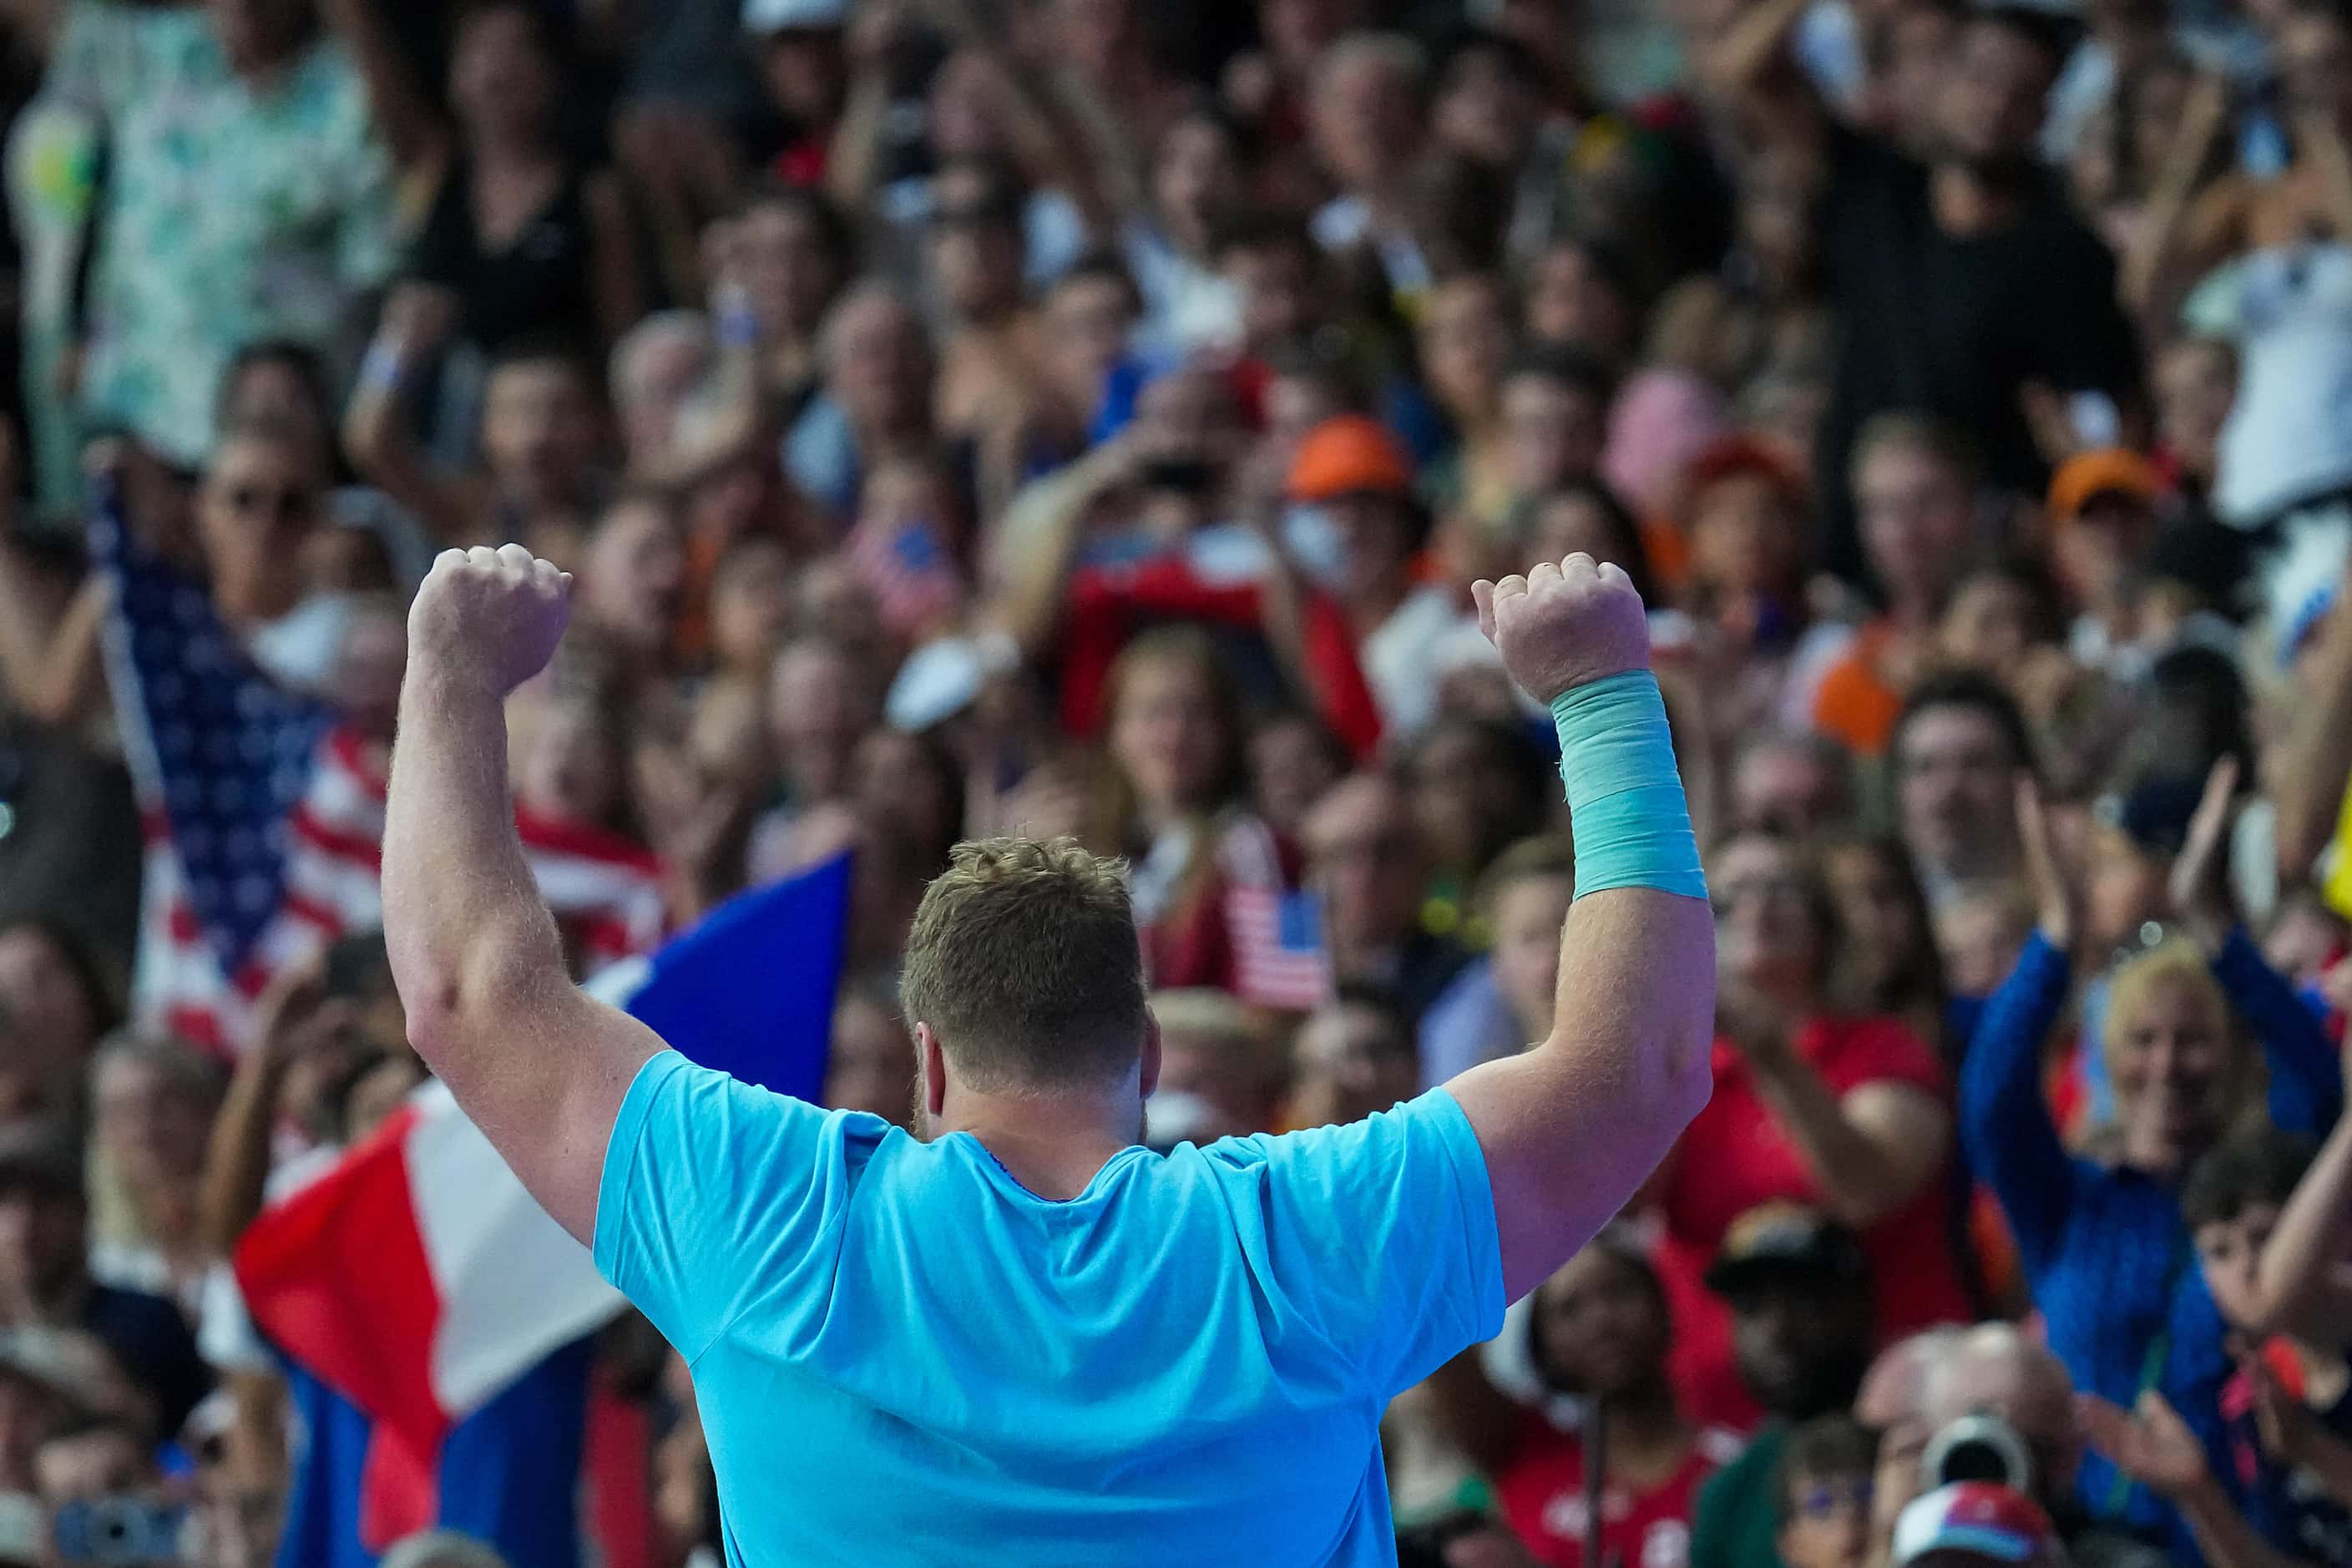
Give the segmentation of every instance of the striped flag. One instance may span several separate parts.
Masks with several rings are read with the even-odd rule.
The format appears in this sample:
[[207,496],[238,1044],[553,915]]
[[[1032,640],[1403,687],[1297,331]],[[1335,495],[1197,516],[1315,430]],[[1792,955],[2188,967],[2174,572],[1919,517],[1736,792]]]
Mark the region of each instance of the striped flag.
[[854,531],[846,552],[853,569],[877,597],[887,626],[895,634],[906,638],[934,628],[950,619],[964,599],[964,585],[955,560],[935,525],[919,520],[888,529],[862,524]]
[[1312,894],[1289,885],[1280,849],[1271,831],[1253,816],[1239,816],[1225,824],[1217,847],[1218,866],[1225,886],[1222,910],[1232,957],[1231,985],[1235,996],[1255,1005],[1286,1011],[1308,1011],[1330,996],[1335,983],[1322,937],[1319,910]]
[[[237,1245],[234,1270],[253,1318],[273,1342],[374,1424],[362,1494],[362,1536],[375,1548],[431,1522],[481,1529],[485,1521],[444,1516],[438,1500],[438,1453],[448,1433],[551,1352],[607,1320],[625,1303],[597,1272],[590,1253],[547,1215],[443,1086],[428,1082],[381,1129],[320,1176],[268,1207]],[[780,1092],[814,1100],[820,1092],[846,925],[850,861],[844,856],[776,885],[738,897],[650,956],[612,967],[587,989],[642,1020],[690,1059]]]
[[1319,911],[1311,893],[1259,887],[1235,887],[1226,892],[1225,913],[1234,951],[1235,994],[1247,1003],[1286,1011],[1308,1011],[1328,997],[1334,985],[1320,932]]
[[[102,495],[89,530],[93,558],[116,589],[107,639],[110,671],[142,813],[144,861],[141,936],[132,989],[133,1013],[219,1055],[236,1055],[250,1040],[257,1001],[278,974],[343,936],[381,925],[380,862],[386,782],[385,748],[339,721],[322,703],[285,690],[253,661],[198,584],[142,545],[122,524],[113,498]],[[659,938],[665,922],[661,868],[648,851],[610,834],[519,816],[527,855],[541,888],[587,970],[645,950]]]

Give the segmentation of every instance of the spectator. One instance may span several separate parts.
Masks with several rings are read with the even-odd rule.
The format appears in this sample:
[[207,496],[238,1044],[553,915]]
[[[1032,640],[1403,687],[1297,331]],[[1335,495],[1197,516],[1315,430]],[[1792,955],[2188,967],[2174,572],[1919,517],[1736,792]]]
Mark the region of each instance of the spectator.
[[1853,498],[1865,561],[1886,602],[1886,611],[1862,626],[1842,655],[1823,670],[1807,705],[1810,722],[1865,758],[1883,754],[1903,710],[1905,697],[1935,659],[1935,634],[1958,587],[1966,555],[1979,535],[1974,467],[1952,431],[1930,419],[1889,413],[1869,422],[1855,438],[1852,468]]
[[1289,1122],[1299,1127],[1346,1125],[1412,1098],[1418,1090],[1420,1076],[1413,1036],[1392,1000],[1376,991],[1348,986],[1304,1020],[1293,1045],[1294,1076]]
[[1685,601],[1709,637],[1706,647],[1727,689],[1714,699],[1723,732],[1739,733],[1778,710],[1808,615],[1802,592],[1804,494],[1799,475],[1776,453],[1753,438],[1734,435],[1712,442],[1694,458],[1684,480],[1684,518],[1690,562]]
[[1338,740],[1312,715],[1296,710],[1277,712],[1262,717],[1252,731],[1247,745],[1252,807],[1281,839],[1297,842],[1307,810],[1349,771],[1349,758]]
[[[562,145],[559,120],[568,88],[563,45],[551,16],[523,0],[491,0],[458,11],[449,47],[448,99],[454,124],[418,127],[415,177],[432,193],[400,288],[436,290],[446,299],[438,312],[461,339],[492,353],[520,338],[566,337],[615,344],[642,311],[635,240],[620,188],[610,177],[579,167]],[[365,12],[371,0],[342,0],[345,9]]]
[[1453,595],[1435,586],[1413,583],[1412,560],[1425,540],[1429,519],[1412,492],[1412,461],[1400,445],[1373,421],[1360,416],[1341,416],[1315,427],[1300,445],[1287,482],[1288,497],[1313,510],[1292,518],[1290,545],[1338,603],[1349,624],[1385,729],[1409,738],[1433,717],[1427,685],[1421,678],[1437,639],[1456,626],[1462,614]]
[[828,1108],[865,1112],[906,1126],[913,1105],[915,1066],[908,1029],[897,1000],[895,976],[870,972],[845,982],[842,997],[835,1006],[822,1099]]
[[[2321,1563],[2342,1563],[2352,1545],[2352,1508],[2340,1494],[2352,1474],[2352,1398],[2348,1398],[2341,1334],[2331,1331],[2313,1336],[2290,1331],[2253,1346],[2221,1394],[2233,1491],[2247,1500],[2251,1524],[2279,1550]],[[2200,1158],[2182,1190],[2182,1217],[2196,1243],[2201,1272],[2225,1324],[2237,1334],[2260,1337],[2268,1316],[2262,1279],[2269,1249],[2285,1208],[2312,1167],[2313,1145],[2305,1140],[2265,1129],[2233,1137]],[[2194,1497],[2179,1500],[2194,1509]]]
[[[190,11],[89,8],[59,49],[59,68],[98,109],[110,168],[94,226],[90,325],[82,375],[82,408],[90,424],[126,428],[173,461],[193,465],[213,445],[212,411],[222,373],[239,346],[262,338],[286,338],[323,348],[356,297],[382,283],[393,267],[391,169],[373,132],[363,81],[340,44],[320,35],[310,9],[286,0],[250,0]],[[214,183],[234,170],[233,194]]]
[[78,1105],[77,1083],[92,1051],[117,1021],[117,1005],[89,943],[62,926],[37,919],[17,919],[0,926],[0,1000],[26,1047],[17,1067],[37,1080],[32,1086],[54,1115],[70,1113]]
[[[1549,762],[1524,728],[1487,720],[1449,716],[1437,718],[1418,738],[1405,764],[1418,829],[1437,869],[1433,880],[1432,898],[1461,905],[1465,893],[1509,844],[1543,832],[1558,802],[1558,786]],[[1465,942],[1474,947],[1482,942],[1475,922],[1465,919]]]
[[1406,177],[1422,129],[1424,64],[1421,50],[1399,35],[1362,33],[1336,41],[1317,61],[1308,108],[1315,151],[1340,194],[1314,214],[1314,236],[1328,250],[1368,253],[1376,276],[1391,292],[1411,293],[1427,288],[1433,279],[1415,236]]
[[70,1138],[55,1127],[22,1122],[0,1133],[0,1300],[5,1300],[5,1327],[76,1329],[94,1337],[136,1390],[147,1430],[156,1437],[174,1433],[211,1382],[186,1323],[175,1305],[163,1298],[92,1281],[86,1258],[87,1206],[79,1160]]
[[1161,1035],[1161,1065],[1159,1085],[1147,1106],[1150,1136],[1162,1147],[1187,1141],[1206,1144],[1222,1136],[1244,1136],[1276,1126],[1290,1075],[1276,1047],[1247,1013],[1224,994],[1209,988],[1156,992],[1150,1004]]
[[[1963,21],[1920,108],[1934,129],[1932,158],[1925,166],[1885,142],[1832,130],[1825,138],[1831,172],[1823,217],[1826,287],[1850,313],[1815,468],[1824,477],[1849,473],[1863,426],[1874,416],[1907,404],[1952,421],[1974,436],[1994,482],[2029,494],[2041,490],[2048,462],[2028,418],[2029,400],[2088,392],[2104,395],[2111,411],[2132,415],[2143,383],[2129,326],[2116,300],[2115,260],[2032,160],[2032,146],[2059,62],[2051,28],[2034,13],[2013,10],[1979,13]],[[1708,80],[1774,112],[1763,82],[1804,6],[1791,3],[1752,14],[1748,27],[1727,29],[1702,68]],[[1858,575],[1862,543],[1843,497],[1832,488],[1826,493],[1826,562],[1834,572]],[[1919,236],[1919,247],[1903,250],[1883,243],[1895,228]],[[1934,310],[1903,302],[1937,279]]]
[[[1707,1482],[1698,1497],[1689,1550],[1693,1568],[1769,1568],[1778,1560],[1803,1568],[1790,1550],[1793,1538],[1805,1538],[1808,1556],[1825,1563],[1842,1544],[1855,1470],[1861,1482],[1857,1520],[1866,1546],[1873,1447],[1824,1435],[1853,1403],[1875,1334],[1867,1259],[1853,1232],[1813,1210],[1768,1205],[1735,1222],[1706,1281],[1730,1308],[1735,1361],[1746,1393],[1769,1417],[1740,1454]],[[1799,1479],[1832,1494],[1819,1500],[1791,1480]]]
[[197,1215],[209,1131],[223,1102],[226,1082],[217,1064],[176,1041],[132,1037],[115,1038],[100,1050],[92,1068],[93,1134],[100,1173],[120,1213],[99,1219],[90,1251],[91,1274],[101,1282],[176,1300],[192,1310],[200,1299],[205,1276],[214,1258]]
[[921,453],[934,435],[931,400],[935,374],[931,343],[918,314],[908,301],[887,287],[870,282],[852,287],[831,307],[819,341],[823,388],[793,423],[786,437],[785,463],[789,477],[807,496],[839,520],[852,516],[865,476],[886,457]]
[[1514,522],[1513,534],[1520,556],[1557,561],[1579,551],[1624,569],[1647,604],[1654,607],[1664,603],[1643,531],[1617,493],[1598,479],[1572,476],[1528,498]]
[[1420,921],[1427,861],[1402,789],[1381,775],[1358,774],[1333,787],[1309,816],[1303,827],[1307,886],[1322,899],[1326,942],[1334,973],[1341,983],[1368,983],[1390,987],[1408,1016],[1417,1022],[1468,959],[1457,943],[1429,932]]
[[[1508,1353],[1523,1358],[1536,1387],[1548,1395],[1575,1395],[1607,1426],[1601,1537],[1604,1554],[1633,1561],[1684,1549],[1699,1487],[1738,1447],[1731,1434],[1697,1426],[1678,1408],[1664,1366],[1671,1332],[1663,1285],[1641,1255],[1622,1243],[1605,1238],[1590,1245],[1514,1311],[1490,1352],[1520,1336]],[[1504,1514],[1539,1563],[1581,1564],[1586,1542],[1585,1438],[1538,1408],[1485,1417],[1463,1428],[1495,1483]]]
[[629,473],[659,472],[675,459],[691,401],[715,369],[719,347],[709,321],[697,311],[675,310],[652,314],[635,323],[613,346],[609,379]]
[[1489,938],[1489,952],[1463,971],[1425,1014],[1420,1029],[1423,1083],[1442,1082],[1473,1064],[1514,1053],[1549,1034],[1553,1021],[1559,953],[1556,940],[1548,954],[1535,951],[1563,922],[1573,890],[1573,850],[1564,836],[1549,835],[1520,841],[1499,855],[1477,885],[1477,923]]
[[1280,848],[1262,824],[1239,807],[1243,760],[1237,693],[1215,647],[1198,631],[1168,628],[1141,637],[1121,656],[1112,674],[1110,750],[1125,777],[1135,816],[1129,830],[1141,850],[1134,864],[1135,910],[1145,931],[1146,960],[1158,982],[1175,986],[1210,984],[1236,988],[1244,999],[1295,1006],[1299,1003],[1287,967],[1262,940],[1254,899],[1279,895],[1289,883]]
[[442,543],[467,542],[502,532],[517,534],[568,562],[604,489],[601,388],[595,374],[570,346],[539,338],[517,338],[492,358],[485,376],[479,433],[482,468],[460,474],[444,473],[417,446],[403,419],[403,392],[421,364],[425,349],[445,329],[446,300],[412,293],[404,310],[387,311],[370,351],[370,367],[345,412],[341,438],[354,468]]
[[[157,1504],[162,1480],[148,1457],[148,1448],[139,1429],[117,1417],[92,1415],[63,1423],[47,1436],[36,1453],[35,1468],[40,1501],[62,1516],[79,1504],[85,1510],[100,1504],[121,1508]],[[146,1546],[146,1515],[122,1532]]]
[[1794,732],[1766,732],[1743,741],[1729,767],[1731,826],[1738,832],[1777,834],[1798,839],[1852,820],[1856,808],[1856,788],[1851,759],[1843,748],[1826,738]]
[[1876,1435],[1841,1413],[1814,1417],[1790,1433],[1773,1479],[1780,1520],[1776,1534],[1777,1560],[1791,1568],[1859,1568],[1868,1549]]
[[1939,1055],[1950,1055],[1957,1047],[1948,1037],[1956,1026],[1974,1023],[1972,1010],[1952,1007],[1927,900],[1900,843],[1890,837],[1832,838],[1825,855],[1824,867],[1844,931],[1853,933],[1853,963],[1847,979],[1859,1006],[1869,1013],[1901,1019],[1917,1038],[1937,1047]]
[[[2111,1524],[2093,1519],[2075,1499],[2082,1494],[2076,1481],[2085,1458],[2084,1432],[2079,1428],[2064,1368],[2049,1352],[2004,1323],[1968,1329],[1926,1360],[1917,1409],[1928,1448],[1957,1422],[1977,1415],[1997,1418],[2025,1455],[2027,1474],[2023,1490],[2053,1521],[2073,1561],[2118,1564],[2120,1568],[2151,1568],[2167,1556]],[[1938,1483],[1957,1478],[1919,1474],[1924,1458],[1893,1500],[1899,1509],[1908,1499],[1935,1495]]]
[[[2274,1126],[2306,1132],[2334,1122],[2342,1090],[2326,1036],[2235,924],[2219,881],[2220,850],[2236,767],[2217,766],[2171,874],[2169,901],[2193,935],[2141,954],[2118,973],[2100,1042],[2115,1088],[2116,1121],[2103,1144],[2111,1164],[2070,1154],[2060,1141],[2038,1082],[2039,1045],[2067,994],[2067,954],[2074,928],[2070,885],[2055,861],[2037,795],[2020,786],[2019,819],[2040,902],[2040,930],[1980,1022],[1962,1074],[1961,1124],[1971,1165],[1995,1192],[2016,1236],[2034,1298],[2048,1319],[2050,1343],[2084,1391],[2116,1402],[2159,1394],[2210,1448],[2220,1447],[2219,1391],[2229,1372],[2221,1323],[2200,1278],[2178,1265],[2189,1247],[2174,1186],[2197,1157],[2218,1142],[2244,1099],[2252,1058],[2237,1041],[2233,1010],[2256,1034],[2270,1069],[2268,1109]],[[2133,1520],[2168,1527],[2184,1542],[2186,1529],[2144,1491],[2129,1495]],[[2097,1462],[2084,1468],[2083,1502],[2111,1509],[2112,1471]]]
[[2018,771],[2032,764],[2031,745],[2023,720],[2002,689],[1978,676],[1955,673],[1932,679],[1912,691],[1896,723],[1889,745],[1900,834],[1933,905],[1939,905],[1968,883],[2008,877],[2020,868],[2012,782]]
[[2129,677],[2143,659],[2135,571],[2148,554],[2158,523],[2154,510],[2160,484],[2153,466],[2128,449],[2080,453],[2059,469],[2053,479],[2048,508],[2057,528],[2053,550],[2060,581],[2077,614],[2070,638],[2076,661],[2094,669],[2114,668]]
[[[1791,845],[1750,836],[1728,840],[1711,857],[1710,889],[1718,914],[1718,997],[1714,1097],[1662,1168],[1657,1191],[1668,1237],[1666,1266],[1696,1279],[1715,1260],[1735,1219],[1775,1198],[1817,1205],[1862,1232],[1883,1332],[1900,1333],[1970,1316],[1969,1300],[1950,1240],[1952,1120],[1943,1072],[1932,1050],[1895,1020],[1848,1011],[1835,989],[1849,943],[1821,872]],[[1717,1385],[1733,1356],[1727,1324],[1688,1313],[1676,1348],[1677,1376],[1686,1390]]]

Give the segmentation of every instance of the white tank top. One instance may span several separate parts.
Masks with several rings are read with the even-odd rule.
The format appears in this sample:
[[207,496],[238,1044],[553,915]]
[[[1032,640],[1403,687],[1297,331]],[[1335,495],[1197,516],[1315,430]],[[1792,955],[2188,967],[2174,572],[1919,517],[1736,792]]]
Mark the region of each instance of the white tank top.
[[2352,485],[2352,250],[2337,243],[2310,243],[2253,251],[2208,286],[2236,297],[2222,310],[2241,349],[2239,394],[2221,437],[2216,503],[2221,514],[2235,525],[2252,528],[2289,507]]

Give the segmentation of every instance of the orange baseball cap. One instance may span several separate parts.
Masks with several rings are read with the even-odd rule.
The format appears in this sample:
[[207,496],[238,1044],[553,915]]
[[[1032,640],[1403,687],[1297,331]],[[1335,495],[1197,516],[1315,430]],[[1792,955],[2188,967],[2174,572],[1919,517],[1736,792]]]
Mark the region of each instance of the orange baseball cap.
[[2144,503],[2155,500],[2162,492],[2162,482],[2152,463],[2137,452],[2121,447],[2080,452],[2062,465],[2052,478],[2046,507],[2053,520],[2063,521],[2077,519],[2091,501],[2101,495],[2119,493]]
[[1371,493],[1411,496],[1413,486],[1412,459],[1393,435],[1379,422],[1362,415],[1340,415],[1318,424],[1302,439],[1288,477],[1286,490],[1294,500],[1318,502],[1344,495]]

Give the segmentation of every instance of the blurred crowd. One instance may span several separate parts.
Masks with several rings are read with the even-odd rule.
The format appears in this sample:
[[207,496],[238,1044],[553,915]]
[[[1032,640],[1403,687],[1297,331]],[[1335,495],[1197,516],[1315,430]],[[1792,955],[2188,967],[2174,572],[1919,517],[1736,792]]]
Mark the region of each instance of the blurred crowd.
[[[391,1117],[421,1080],[382,952],[374,874],[409,594],[439,548],[517,540],[575,574],[573,629],[510,715],[517,820],[583,978],[741,892],[852,853],[850,932],[825,1081],[829,1104],[903,1120],[913,1073],[893,972],[918,896],[958,838],[1018,829],[1127,858],[1166,1052],[1150,1135],[1162,1145],[1353,1120],[1551,1031],[1558,952],[1574,868],[1551,737],[1477,632],[1468,584],[1580,551],[1624,567],[1642,590],[1718,921],[1716,1096],[1639,1201],[1475,1351],[1395,1403],[1385,1436],[1406,1563],[1831,1568],[2011,1562],[2352,1564],[2352,1123],[2340,1122],[2352,899],[2352,14],[2335,0],[1430,0],[1146,5],[1139,0],[5,0],[8,363],[0,520],[0,1563],[322,1564],[319,1519],[363,1506],[331,1477],[316,1382],[252,1330],[226,1263],[257,1213]],[[572,1391],[475,1436],[516,1521],[499,1541],[408,1540],[399,1568],[718,1563],[723,1525],[684,1368],[628,1319],[549,1363]]]

